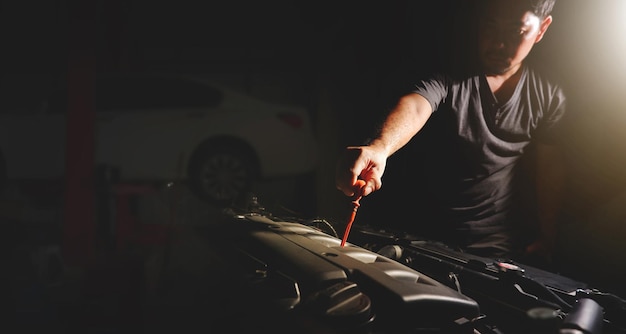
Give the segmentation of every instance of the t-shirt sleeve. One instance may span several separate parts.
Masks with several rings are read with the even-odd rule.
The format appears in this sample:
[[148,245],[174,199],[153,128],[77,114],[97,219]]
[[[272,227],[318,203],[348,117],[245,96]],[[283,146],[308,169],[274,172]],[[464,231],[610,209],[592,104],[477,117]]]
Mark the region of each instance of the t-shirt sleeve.
[[566,98],[562,89],[558,87],[551,87],[549,97],[542,120],[536,130],[535,137],[539,142],[550,145],[558,144],[565,137],[566,123]]
[[416,83],[413,92],[421,95],[428,100],[431,105],[433,112],[444,102],[446,97],[448,93],[448,85],[449,79],[444,75],[440,74],[436,74],[424,79],[423,79]]

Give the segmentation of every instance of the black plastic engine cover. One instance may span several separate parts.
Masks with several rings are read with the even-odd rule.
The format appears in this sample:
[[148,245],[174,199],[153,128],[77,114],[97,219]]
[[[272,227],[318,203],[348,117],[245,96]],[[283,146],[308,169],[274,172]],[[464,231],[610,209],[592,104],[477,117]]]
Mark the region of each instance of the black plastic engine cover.
[[269,216],[253,213],[227,215],[225,221],[212,231],[211,245],[222,255],[235,287],[243,287],[237,295],[243,305],[255,305],[244,310],[259,313],[259,319],[276,323],[287,320],[288,326],[304,326],[297,331],[314,333],[313,328],[323,327],[319,332],[332,333],[388,333],[409,332],[474,333],[470,322],[481,315],[476,301],[418,271],[382,255],[350,243],[341,248],[341,240],[314,227],[295,222],[282,221]]

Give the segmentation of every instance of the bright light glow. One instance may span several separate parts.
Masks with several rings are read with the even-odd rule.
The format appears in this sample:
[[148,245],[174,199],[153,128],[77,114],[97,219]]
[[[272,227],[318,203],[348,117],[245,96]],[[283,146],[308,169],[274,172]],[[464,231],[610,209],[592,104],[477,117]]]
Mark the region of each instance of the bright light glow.
[[591,2],[597,5],[600,12],[594,20],[600,29],[596,35],[598,42],[596,54],[606,57],[601,59],[599,65],[602,65],[610,76],[609,85],[620,86],[619,91],[623,94],[626,75],[626,1],[622,0],[605,0]]
[[576,11],[569,12],[576,18],[568,24],[571,24],[570,31],[561,36],[570,40],[573,45],[570,56],[578,59],[580,65],[579,72],[583,75],[579,78],[588,89],[599,90],[604,97],[618,96],[622,99],[626,86],[626,0],[595,0],[593,1],[576,1]]

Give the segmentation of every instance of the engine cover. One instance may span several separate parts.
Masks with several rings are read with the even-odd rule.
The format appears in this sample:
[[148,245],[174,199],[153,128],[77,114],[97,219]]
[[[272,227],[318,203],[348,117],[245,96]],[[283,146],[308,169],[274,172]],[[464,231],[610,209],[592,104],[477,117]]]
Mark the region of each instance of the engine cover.
[[239,291],[236,295],[247,311],[258,315],[253,321],[270,322],[275,325],[288,326],[294,331],[305,332],[317,327],[324,327],[318,332],[382,333],[403,331],[418,332],[473,333],[470,322],[481,315],[476,301],[418,271],[385,256],[349,243],[341,247],[341,239],[316,227],[295,222],[285,221],[266,215],[254,213],[231,213],[211,234],[211,244],[222,257],[225,267],[232,279],[233,291]]

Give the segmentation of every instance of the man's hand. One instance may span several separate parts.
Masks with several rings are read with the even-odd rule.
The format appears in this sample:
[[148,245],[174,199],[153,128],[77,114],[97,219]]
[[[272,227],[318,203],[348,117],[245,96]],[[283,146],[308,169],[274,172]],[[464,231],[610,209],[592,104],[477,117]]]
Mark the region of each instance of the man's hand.
[[[382,176],[386,167],[387,155],[385,151],[374,146],[352,146],[346,148],[339,160],[336,169],[336,185],[337,189],[342,191],[346,196],[352,197],[356,195],[366,196],[382,187]],[[356,183],[360,179],[367,183],[361,187]]]
[[374,139],[366,146],[352,146],[346,148],[339,160],[336,171],[336,187],[346,195],[352,197],[360,191],[356,183],[358,179],[364,180],[366,184],[359,195],[366,196],[372,192],[380,189],[382,185],[382,178],[388,157],[408,143],[411,139],[424,125],[432,113],[432,107],[429,101],[421,95],[414,93],[410,93],[400,98],[396,105],[387,116]]

